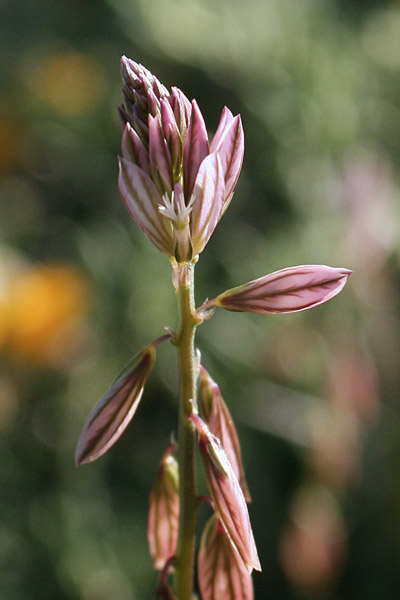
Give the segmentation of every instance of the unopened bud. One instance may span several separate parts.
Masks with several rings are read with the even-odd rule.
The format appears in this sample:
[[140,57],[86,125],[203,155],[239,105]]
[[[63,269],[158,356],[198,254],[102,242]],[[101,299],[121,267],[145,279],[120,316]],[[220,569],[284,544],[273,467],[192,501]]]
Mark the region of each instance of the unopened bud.
[[198,581],[202,600],[252,600],[254,596],[252,577],[239,554],[231,542],[224,528],[214,514],[207,523],[202,535],[198,559]]
[[76,448],[75,459],[77,465],[94,461],[110,449],[119,438],[125,430],[135,413],[142,396],[145,384],[149,376],[156,357],[154,346],[151,344],[138,355],[138,360],[135,365],[113,383],[110,389],[90,412],[81,434]]
[[158,570],[163,569],[166,563],[175,553],[178,532],[179,510],[179,491],[178,464],[172,454],[174,447],[172,444],[166,451],[161,461],[157,474],[156,480],[150,495],[150,501],[148,521],[148,529],[147,529],[150,552],[154,562],[154,568]]
[[197,430],[199,438],[199,446],[207,487],[214,503],[216,513],[228,534],[231,541],[239,553],[250,573],[254,569],[261,570],[253,535],[246,503],[244,496],[238,481],[219,439],[212,434],[202,419],[198,415],[192,414],[188,417],[194,424]]
[[250,502],[251,498],[246,481],[241,454],[240,444],[235,425],[229,410],[222,396],[219,386],[215,383],[206,369],[201,364],[200,368],[199,385],[199,405],[200,415],[208,425],[210,431],[220,440],[242,489],[246,501]]
[[301,311],[315,307],[329,300],[338,294],[343,288],[352,272],[345,268],[334,268],[323,265],[301,265],[283,269],[224,292],[212,301],[207,302],[205,308],[215,305],[228,310],[263,314],[274,313],[289,313]]

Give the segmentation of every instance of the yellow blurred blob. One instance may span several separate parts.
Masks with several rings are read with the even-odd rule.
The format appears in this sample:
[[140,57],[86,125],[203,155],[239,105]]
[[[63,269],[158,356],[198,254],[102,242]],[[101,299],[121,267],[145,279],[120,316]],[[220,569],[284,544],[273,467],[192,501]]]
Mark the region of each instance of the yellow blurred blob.
[[106,86],[106,75],[101,65],[91,57],[82,53],[74,52],[69,52],[54,57],[50,57],[38,65],[31,75],[31,87],[36,96],[42,101],[47,103],[58,112],[67,116],[80,116],[96,108],[104,95]]
[[33,268],[23,272],[11,281],[0,303],[0,342],[4,352],[16,357],[35,362],[47,362],[60,364],[64,358],[69,357],[79,343],[79,319],[86,311],[88,299],[88,287],[82,276],[75,270],[69,267],[58,265],[50,265]]
[[0,155],[0,174],[8,173],[10,171],[18,164],[20,151],[21,129],[16,123],[14,118],[6,112],[5,114],[0,113],[0,146],[1,150]]

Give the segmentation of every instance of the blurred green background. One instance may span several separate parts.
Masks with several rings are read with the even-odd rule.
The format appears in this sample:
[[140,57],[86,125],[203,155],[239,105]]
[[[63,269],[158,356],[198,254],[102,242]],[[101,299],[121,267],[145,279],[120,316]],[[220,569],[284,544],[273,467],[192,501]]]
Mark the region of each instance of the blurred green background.
[[0,7],[0,551],[0,599],[5,600],[149,600],[156,582],[146,542],[147,501],[158,463],[176,425],[176,369],[173,348],[163,345],[134,422],[116,446],[96,463],[75,470],[73,449],[89,411],[131,355],[177,321],[168,262],[150,244],[127,214],[117,192],[117,159],[120,137],[116,108],[121,101],[119,59],[123,53],[148,67],[166,86],[176,85],[199,102],[211,133],[216,128],[223,105],[242,115],[246,138],[245,164],[233,201],[197,266],[197,302],[272,270],[303,263],[323,263],[355,270],[343,293],[329,304],[303,314],[263,317],[219,312],[197,331],[203,362],[219,384],[238,424],[253,502],[249,510],[264,572],[254,575],[256,600],[393,600],[400,597],[400,277],[400,3],[379,0],[55,0],[2,0]]

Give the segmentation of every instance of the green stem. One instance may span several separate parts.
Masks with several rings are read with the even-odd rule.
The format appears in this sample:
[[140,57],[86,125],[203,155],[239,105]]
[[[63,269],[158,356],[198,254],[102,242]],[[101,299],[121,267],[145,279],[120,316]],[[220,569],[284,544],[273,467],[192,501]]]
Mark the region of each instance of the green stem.
[[178,446],[180,505],[179,528],[175,567],[174,587],[178,600],[192,600],[195,546],[195,534],[198,504],[197,499],[195,476],[195,434],[193,426],[188,417],[197,406],[196,395],[196,361],[194,343],[195,329],[199,321],[195,311],[194,298],[194,263],[189,263],[185,265],[178,265],[176,276],[176,291],[178,300],[180,319],[180,325],[176,340],[178,355],[180,386],[178,441]]

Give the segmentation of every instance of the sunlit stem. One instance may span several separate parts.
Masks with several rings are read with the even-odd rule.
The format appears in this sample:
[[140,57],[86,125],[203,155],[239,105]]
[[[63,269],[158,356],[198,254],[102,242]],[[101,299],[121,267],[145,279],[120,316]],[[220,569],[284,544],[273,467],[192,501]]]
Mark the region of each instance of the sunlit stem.
[[180,393],[178,439],[178,447],[180,508],[179,529],[175,566],[174,587],[178,600],[192,600],[195,545],[195,534],[198,505],[195,478],[195,434],[193,425],[188,419],[189,415],[197,410],[196,385],[197,368],[194,344],[195,330],[199,322],[194,303],[194,262],[175,266],[175,283],[179,306],[180,324],[176,339],[178,354],[180,385]]

